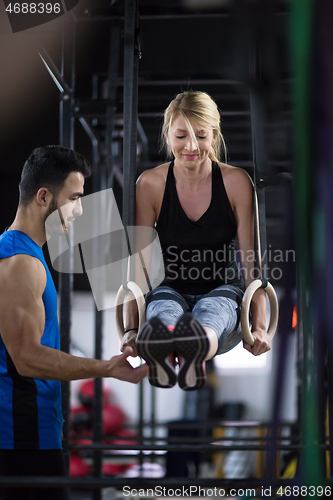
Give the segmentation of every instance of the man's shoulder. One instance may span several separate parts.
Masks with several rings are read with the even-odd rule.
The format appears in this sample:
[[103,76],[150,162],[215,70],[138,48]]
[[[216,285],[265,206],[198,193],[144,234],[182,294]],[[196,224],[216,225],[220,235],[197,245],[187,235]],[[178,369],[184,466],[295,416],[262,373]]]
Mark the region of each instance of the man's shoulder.
[[10,257],[17,254],[25,254],[30,255],[39,259],[43,260],[43,255],[42,248],[33,240],[32,240],[28,234],[20,230],[6,230],[0,237],[0,258]]
[[0,258],[8,257],[12,255],[14,255],[15,251],[14,250],[14,235],[12,231],[7,231],[6,229],[0,236]]
[[35,257],[27,254],[16,254],[9,257],[3,258],[0,259],[0,288],[5,289],[12,289],[16,287],[21,288],[21,289],[26,287],[27,289],[40,288],[44,290],[46,279],[45,267],[41,261]]

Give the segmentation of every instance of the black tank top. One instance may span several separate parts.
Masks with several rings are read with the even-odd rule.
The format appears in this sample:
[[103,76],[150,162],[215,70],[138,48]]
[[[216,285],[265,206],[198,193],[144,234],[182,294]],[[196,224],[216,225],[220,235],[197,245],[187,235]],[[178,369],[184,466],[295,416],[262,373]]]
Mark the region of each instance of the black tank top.
[[162,284],[169,286],[181,293],[197,295],[206,293],[223,284],[231,284],[244,288],[242,278],[235,259],[235,240],[237,229],[237,224],[224,185],[222,174],[217,163],[212,162],[212,195],[210,205],[204,214],[196,221],[191,220],[186,214],[181,205],[178,196],[173,169],[174,165],[172,161],[169,167],[161,209],[156,227],[162,248],[165,270],[165,278]]

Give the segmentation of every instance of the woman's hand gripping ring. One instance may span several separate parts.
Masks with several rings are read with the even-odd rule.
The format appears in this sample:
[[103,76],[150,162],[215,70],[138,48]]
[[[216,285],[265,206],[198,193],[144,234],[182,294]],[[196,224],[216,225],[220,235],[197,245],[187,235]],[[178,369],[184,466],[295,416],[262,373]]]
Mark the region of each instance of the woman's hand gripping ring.
[[[254,344],[254,338],[250,330],[249,321],[249,310],[251,301],[254,294],[258,289],[262,287],[262,281],[258,279],[252,282],[247,288],[243,297],[241,311],[241,324],[243,336],[246,343],[252,347]],[[270,341],[272,341],[275,334],[278,322],[279,309],[277,297],[274,289],[272,285],[267,281],[267,285],[264,289],[269,298],[270,306],[270,319],[269,326],[267,332]]]
[[138,285],[134,281],[129,281],[125,287],[122,284],[120,287],[117,294],[115,303],[116,325],[119,337],[122,342],[124,334],[125,328],[124,329],[123,310],[123,306],[126,294],[130,291],[132,292],[135,298],[137,304],[139,319],[138,332],[142,326],[145,321],[145,300],[142,291]]

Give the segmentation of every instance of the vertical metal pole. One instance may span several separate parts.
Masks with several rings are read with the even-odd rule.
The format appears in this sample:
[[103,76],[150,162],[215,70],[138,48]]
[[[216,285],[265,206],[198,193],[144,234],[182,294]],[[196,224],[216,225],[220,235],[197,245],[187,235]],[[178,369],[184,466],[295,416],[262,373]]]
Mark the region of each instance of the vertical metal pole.
[[255,224],[255,248],[256,258],[255,267],[258,274],[255,278],[260,278],[260,271],[258,241],[259,236],[261,254],[261,276],[267,279],[267,252],[265,251],[267,247],[266,226],[265,221],[266,217],[265,210],[265,193],[263,188],[260,184],[261,176],[268,171],[268,162],[265,154],[264,141],[264,112],[262,98],[260,94],[261,79],[260,70],[260,59],[259,44],[257,40],[253,40],[250,52],[250,62],[249,66],[251,86],[250,95],[251,128],[252,134],[253,165],[254,169],[254,188],[258,201],[258,215],[262,222],[259,226],[259,233],[257,236],[257,224]]
[[[151,387],[151,420],[150,418],[151,432],[150,436],[151,438],[151,442],[154,446],[156,443],[156,387],[152,386]],[[153,464],[156,460],[156,456],[155,452],[152,452],[151,461]]]
[[[96,378],[94,384],[95,391],[94,392],[93,417],[93,441],[96,443],[101,443],[103,434],[102,417],[103,407],[102,382],[102,378]],[[103,317],[103,311],[99,311],[95,307],[95,359],[102,359],[102,339]],[[99,450],[94,451],[93,470],[93,475],[96,477],[102,477],[102,451]],[[101,500],[101,489],[94,489],[93,494],[93,500]]]
[[108,96],[109,104],[107,108],[107,125],[105,145],[107,164],[106,163],[107,171],[107,188],[112,188],[113,184],[113,153],[112,148],[113,136],[113,132],[115,128],[115,119],[116,105],[115,107],[117,88],[117,82],[119,59],[120,26],[118,22],[111,23],[110,40],[109,59],[108,82]]
[[[91,124],[81,117],[80,121],[92,142],[93,154],[92,165],[94,174],[93,181],[93,191],[97,192],[105,188],[105,181],[103,177],[103,169],[101,164],[100,145],[99,138]],[[94,382],[93,420],[93,442],[102,443],[103,431],[102,419],[103,407],[103,402],[102,379],[96,378]],[[94,355],[96,359],[102,359],[102,343],[103,319],[103,311],[98,311],[96,306],[95,308],[95,350]],[[102,474],[102,454],[101,450],[95,450],[93,456],[93,475],[100,478]],[[101,264],[104,250],[101,246],[99,241],[97,240],[94,247],[94,259],[96,259],[96,269]],[[97,286],[94,286],[94,290],[98,293],[104,293],[104,286],[103,277],[95,274],[94,278],[97,282]],[[94,209],[94,221],[95,227],[100,223],[100,206]],[[93,492],[93,500],[101,500],[101,490],[96,488]]]
[[[109,104],[107,108],[107,122],[105,144],[105,154],[106,158],[105,165],[101,165],[100,161],[96,161],[94,168],[95,173],[94,180],[94,192],[98,192],[108,187],[112,180],[113,161],[112,154],[112,135],[115,124],[115,104],[117,81],[118,68],[119,42],[120,33],[119,24],[111,24],[110,32],[109,77],[108,94]],[[103,436],[103,400],[102,379],[95,379],[94,416],[94,427],[93,432],[94,438],[94,442],[101,443]],[[95,359],[102,359],[103,311],[98,311],[96,307],[95,312]],[[100,478],[102,474],[102,452],[98,449],[94,454],[93,475]],[[93,491],[93,500],[100,500],[102,492],[99,488]],[[96,248],[96,254],[102,257],[103,248]],[[96,224],[100,221],[97,213]]]
[[136,26],[137,4],[137,0],[125,0],[125,19],[124,42],[124,89],[123,93],[124,103],[123,117],[124,123],[123,160],[123,190],[124,194],[123,199],[123,222],[125,226],[130,226],[135,224],[135,193],[136,171],[137,130],[137,114],[138,66],[138,57],[135,53],[135,36]]
[[[123,112],[124,128],[123,157],[123,226],[133,226],[135,223],[135,197],[136,167],[137,142],[138,96],[138,66],[139,52],[136,48],[136,37],[138,34],[138,13],[137,0],[125,0],[125,7],[124,46],[124,88],[123,92],[124,108]],[[143,406],[144,396],[143,384],[141,382],[139,392],[139,443],[142,444],[144,410]],[[133,266],[130,266],[130,280],[134,279],[134,271]],[[139,457],[141,467],[143,463],[143,455],[141,451]],[[127,270],[125,266],[124,271],[124,276],[126,276]]]
[[[73,105],[73,93],[75,82],[75,67],[74,63],[75,45],[75,20],[70,16],[63,16],[62,62],[61,73],[64,79],[71,82],[71,92],[63,92],[60,97],[60,145],[71,148],[74,146],[74,118],[72,113]],[[71,312],[73,281],[72,273],[59,273],[59,280],[60,308],[60,332],[61,350],[70,353]],[[70,440],[70,382],[62,382],[62,406],[64,419],[63,436],[63,447],[67,471],[69,474],[70,458],[70,452],[69,448]],[[71,259],[71,269],[73,256],[68,257]]]
[[75,36],[76,24],[72,16],[63,16],[63,23],[62,55],[61,70],[61,75],[65,81],[70,82],[71,91],[63,91],[60,95],[60,145],[71,148],[74,148],[74,122],[75,120],[73,114],[75,80]]
[[[96,443],[101,443],[103,434],[102,417],[103,408],[102,391],[102,378],[96,378],[94,382],[93,422],[93,441]],[[102,345],[103,315],[104,310],[98,311],[95,305],[95,353],[94,355],[96,359],[102,359]],[[103,183],[102,178],[103,172],[101,164],[99,163],[94,166],[94,171],[93,186],[94,192],[100,191]],[[93,475],[96,477],[102,477],[102,451],[99,450],[94,451],[93,470]],[[97,241],[94,251],[96,259],[100,260],[103,250]],[[93,494],[93,500],[101,500],[101,489],[94,489]],[[100,214],[95,213],[94,217],[97,225],[100,219]],[[103,280],[101,280],[98,287],[103,288]],[[103,289],[98,291],[103,293]]]
[[[313,149],[314,130],[313,87],[313,80],[314,68],[313,63],[315,55],[313,51],[314,43],[314,22],[317,18],[315,8],[316,4],[314,0],[296,0],[292,3],[290,28],[293,71],[294,75],[293,84],[295,134],[295,157],[294,161],[295,191],[295,225],[297,260],[297,291],[299,327],[302,338],[303,357],[302,376],[301,419],[304,448],[300,460],[300,481],[305,485],[317,486],[323,484],[323,473],[322,454],[318,444],[322,444],[320,427],[321,411],[320,395],[318,388],[321,381],[317,363],[323,364],[320,353],[321,332],[315,319],[316,309],[316,298],[314,294],[313,275],[314,269],[313,262],[315,247],[314,217],[315,213],[314,198],[315,170],[313,165],[317,159]],[[320,315],[322,316],[322,304],[320,304]],[[327,274],[327,267],[325,262],[325,271]],[[319,279],[317,273],[314,279]]]

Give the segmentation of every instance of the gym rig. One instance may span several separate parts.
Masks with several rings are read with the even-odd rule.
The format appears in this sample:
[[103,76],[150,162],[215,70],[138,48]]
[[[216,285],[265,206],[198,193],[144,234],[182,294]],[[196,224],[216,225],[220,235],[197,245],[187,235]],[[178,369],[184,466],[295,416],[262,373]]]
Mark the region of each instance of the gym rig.
[[[333,79],[327,68],[329,40],[313,32],[314,17],[323,26],[332,26],[333,18],[332,6],[324,0],[316,3],[310,0],[293,0],[287,10],[286,3],[277,1],[234,2],[232,7],[187,10],[181,2],[171,1],[166,8],[143,0],[108,1],[105,6],[83,1],[63,18],[63,36],[61,69],[54,63],[44,46],[39,49],[40,57],[60,90],[60,145],[74,147],[75,123],[79,121],[92,143],[93,192],[112,187],[122,201],[122,219],[124,226],[133,226],[135,219],[135,181],[142,171],[158,164],[157,138],[149,141],[151,123],[156,121],[174,94],[185,88],[204,89],[215,98],[221,110],[225,135],[230,144],[231,163],[246,169],[254,179],[259,203],[260,235],[262,251],[267,248],[266,225],[269,237],[278,239],[283,248],[297,247],[297,263],[284,263],[282,284],[284,292],[280,305],[280,319],[274,347],[277,359],[270,420],[266,422],[231,421],[215,418],[203,411],[192,423],[159,423],[155,418],[156,388],[150,387],[151,419],[143,421],[144,383],[138,387],[140,409],[134,444],[106,444],[102,429],[102,380],[95,379],[94,413],[92,443],[84,445],[71,443],[70,412],[70,383],[63,383],[64,447],[68,468],[71,450],[90,452],[93,457],[92,476],[79,478],[0,478],[3,485],[43,485],[93,489],[93,500],[101,500],[103,488],[153,488],[157,485],[169,489],[196,485],[205,488],[242,489],[253,488],[260,499],[265,489],[272,488],[272,498],[282,498],[275,493],[278,486],[287,492],[298,486],[332,487],[331,468],[332,399],[329,394],[332,383],[333,341],[331,336],[333,292],[332,200],[324,184],[332,182],[332,152],[314,133],[313,109],[316,105],[321,111],[319,129],[323,136],[332,126],[329,114],[333,84],[324,86],[325,77]],[[210,22],[212,38],[223,29],[224,23],[233,23],[235,35],[229,47],[238,79],[227,78],[220,73],[192,74],[190,80],[185,74],[161,75],[146,67],[140,72],[139,63],[145,52],[153,51],[154,39],[145,39],[145,29],[151,23],[171,22],[180,29],[185,22]],[[92,23],[109,28],[109,41],[104,72],[92,72],[92,97],[78,97],[76,83],[76,36]],[[170,457],[205,456],[221,463],[221,473],[215,478],[165,476],[153,479],[142,472],[144,461],[155,462],[163,454]],[[287,382],[285,375],[291,336],[298,337],[298,416],[296,422],[283,422],[280,417],[281,403]],[[223,454],[232,450],[256,452],[256,476],[244,479],[223,478]],[[61,349],[70,352],[73,276],[61,273],[59,285]],[[134,452],[139,472],[136,477],[102,476],[103,454],[108,451],[121,458],[128,451]],[[293,82],[289,71],[279,66],[279,51],[287,51],[280,38],[281,30],[291,43]],[[95,358],[102,358],[103,311],[95,310]],[[282,472],[281,454],[288,454],[294,459],[292,472]],[[196,394],[196,406],[205,405],[210,388],[204,388]],[[273,218],[281,217],[285,235],[274,232]],[[280,202],[270,204],[270,212],[266,218],[265,201],[282,196]],[[314,86],[310,85],[314,59],[318,78]],[[297,325],[292,328],[296,284]],[[156,431],[161,427],[167,428],[168,437],[161,438]],[[241,438],[238,429],[250,429],[253,433]],[[288,210],[277,212],[281,202],[288,205]],[[294,206],[290,203],[293,177]],[[328,231],[315,231],[314,223]],[[330,27],[325,34],[332,39]],[[313,93],[321,97],[314,102]]]

